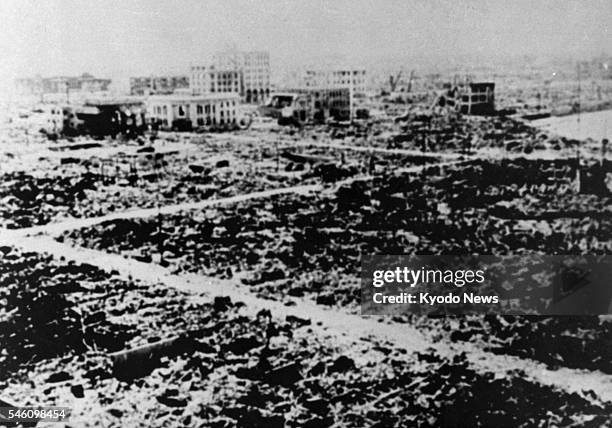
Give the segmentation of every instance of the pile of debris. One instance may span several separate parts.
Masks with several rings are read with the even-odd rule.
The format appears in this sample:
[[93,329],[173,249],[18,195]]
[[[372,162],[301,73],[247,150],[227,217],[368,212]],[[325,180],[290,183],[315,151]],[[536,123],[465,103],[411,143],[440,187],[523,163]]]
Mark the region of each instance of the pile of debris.
[[[23,405],[72,407],[71,422],[83,426],[208,426],[279,427],[444,425],[461,419],[471,426],[490,426],[510,421],[515,427],[545,423],[605,425],[612,409],[589,394],[568,394],[510,375],[501,380],[489,373],[480,374],[470,369],[464,356],[447,359],[431,351],[411,356],[387,343],[370,339],[358,341],[344,351],[311,329],[309,320],[291,316],[279,321],[266,309],[253,316],[241,313],[242,305],[222,296],[206,303],[163,286],[144,286],[124,281],[92,266],[60,263],[45,256],[3,248],[0,269],[2,276],[1,294],[13,296],[2,315],[3,333],[11,315],[22,318],[10,335],[0,335],[4,369],[7,360],[12,362],[11,371],[3,370],[0,382],[4,399]],[[30,333],[47,334],[50,330],[31,330],[53,322],[37,318],[35,308],[14,297],[25,292],[36,292],[52,305],[51,296],[62,295],[60,307],[53,336],[44,336],[56,344],[54,353],[36,353],[36,348],[21,357],[10,344],[17,341],[30,347]],[[123,326],[123,333],[100,339],[109,326]],[[71,279],[72,289],[54,289]],[[68,326],[81,324],[81,332]]]
[[571,185],[574,174],[569,161],[530,161],[524,160],[474,161],[464,165],[432,166],[419,173],[381,176],[371,182],[357,181],[341,186],[334,195],[281,195],[272,200],[259,199],[207,210],[203,213],[181,213],[152,219],[115,221],[68,233],[64,238],[86,247],[113,251],[145,261],[156,261],[179,272],[195,272],[227,278],[238,272],[245,272],[244,281],[267,297],[283,298],[287,295],[309,295],[323,304],[334,302],[354,304],[359,302],[358,293],[360,254],[421,254],[432,252],[443,254],[511,254],[528,250],[543,254],[560,254],[610,253],[610,218],[601,214],[609,211],[609,198],[577,194]]

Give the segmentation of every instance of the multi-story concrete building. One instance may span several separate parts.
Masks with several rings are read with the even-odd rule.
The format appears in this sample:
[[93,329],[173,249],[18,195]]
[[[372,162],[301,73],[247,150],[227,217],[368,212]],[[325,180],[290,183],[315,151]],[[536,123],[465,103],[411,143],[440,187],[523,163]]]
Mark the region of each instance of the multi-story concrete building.
[[167,94],[171,94],[178,89],[184,89],[189,87],[189,76],[185,75],[177,75],[173,76],[159,76],[137,77],[130,77],[130,91],[131,95]]
[[239,92],[242,100],[248,103],[262,103],[270,95],[271,85],[270,81],[271,79],[270,60],[269,53],[264,51],[226,51],[218,52],[214,57],[214,64],[221,69],[234,70],[240,72],[240,88]]
[[340,68],[331,68],[329,69],[310,69],[305,71],[304,82],[304,86],[311,88],[326,88],[333,89],[348,88],[352,90],[354,95],[360,95],[365,94],[367,89],[366,76],[366,69]]
[[335,88],[322,87],[320,88],[308,88],[313,101],[314,111],[314,120],[322,122],[329,118],[337,120],[351,120],[351,113],[352,103],[350,89],[341,87]]
[[97,78],[89,74],[85,73],[83,75],[70,77],[64,76],[60,76],[44,78],[40,77],[17,79],[15,82],[17,93],[24,95],[33,95],[74,92],[91,92],[106,91],[111,82],[111,79],[105,79]]
[[41,77],[35,77],[33,78],[19,78],[14,81],[16,93],[20,95],[38,95],[43,93],[43,85]]
[[103,136],[109,135],[114,137],[120,134],[127,136],[133,136],[140,135],[146,127],[144,104],[140,97],[126,97],[124,98],[111,98],[89,99],[83,104],[73,104],[64,108],[64,133],[71,135],[81,134]]
[[342,121],[351,119],[351,105],[350,90],[346,88],[331,89],[327,88],[299,88],[280,93],[273,93],[266,104],[259,107],[258,110],[261,115],[276,118],[283,120],[287,123],[301,124],[312,121],[321,123],[328,119],[332,119]]
[[223,93],[232,93],[239,94],[241,81],[240,72],[232,69],[223,69],[213,66],[191,66],[190,87],[192,94],[197,95],[201,95]]
[[155,95],[148,98],[146,102],[147,108],[147,116],[150,123],[163,129],[189,130],[194,127],[230,127],[236,125],[237,121],[236,107],[239,102],[238,93],[224,93],[197,95]]
[[25,124],[29,127],[34,127],[39,130],[49,133],[58,133],[62,132],[64,125],[64,106],[60,104],[50,103],[43,103],[35,106],[31,111],[30,115],[26,118],[22,118],[19,122]]
[[491,82],[468,82],[468,83],[455,86],[448,84],[443,92],[436,97],[433,105],[454,109],[462,114],[473,115],[491,115],[495,114],[495,83]]
[[461,95],[459,108],[461,113],[465,114],[480,115],[490,115],[495,113],[495,83],[491,82],[479,82],[477,83],[471,83],[466,87]]
[[111,79],[106,79],[98,78],[86,73],[76,78],[77,82],[77,89],[83,92],[93,92],[106,91],[111,83]]

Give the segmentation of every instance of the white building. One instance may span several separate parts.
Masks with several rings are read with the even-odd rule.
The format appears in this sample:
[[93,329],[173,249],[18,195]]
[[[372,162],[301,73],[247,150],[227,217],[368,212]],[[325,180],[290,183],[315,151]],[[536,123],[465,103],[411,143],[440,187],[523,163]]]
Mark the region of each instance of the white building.
[[239,102],[238,93],[221,93],[198,95],[162,95],[152,96],[146,101],[147,113],[150,123],[158,125],[162,128],[185,130],[194,127],[223,127],[232,126],[237,123],[236,107]]
[[201,95],[221,93],[231,93],[240,94],[241,78],[239,71],[212,66],[191,66],[190,89],[193,95]]
[[32,109],[27,118],[19,122],[26,126],[35,128],[37,130],[43,130],[47,132],[60,132],[63,130],[65,117],[64,112],[65,109],[63,105],[57,104],[40,104]]
[[365,94],[367,90],[366,77],[366,70],[359,68],[331,68],[327,69],[312,69],[306,70],[304,78],[304,83],[306,87],[315,88],[325,88],[334,89],[347,88],[351,89],[354,95],[361,95]]
[[270,58],[268,52],[262,51],[226,51],[218,52],[214,57],[214,63],[219,69],[234,70],[239,71],[241,79],[239,92],[243,100],[248,103],[262,103],[270,94],[271,82]]

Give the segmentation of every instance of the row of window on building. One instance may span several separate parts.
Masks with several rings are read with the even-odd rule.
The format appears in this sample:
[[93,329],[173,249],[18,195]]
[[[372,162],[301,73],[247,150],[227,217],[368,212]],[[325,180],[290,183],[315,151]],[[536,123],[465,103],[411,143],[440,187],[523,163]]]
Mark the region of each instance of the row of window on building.
[[191,96],[181,97],[157,97],[153,98],[148,101],[148,110],[150,114],[151,121],[159,123],[164,126],[170,126],[177,121],[188,121],[198,126],[235,124],[237,121],[237,113],[238,95],[230,96],[224,98],[214,99]]

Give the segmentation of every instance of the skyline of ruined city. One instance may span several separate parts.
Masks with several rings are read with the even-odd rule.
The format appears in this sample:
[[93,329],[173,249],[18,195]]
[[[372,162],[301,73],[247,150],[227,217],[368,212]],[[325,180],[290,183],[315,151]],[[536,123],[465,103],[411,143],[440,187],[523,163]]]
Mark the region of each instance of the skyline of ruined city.
[[478,58],[494,61],[507,61],[525,56],[545,57],[584,58],[606,53],[609,34],[607,20],[612,10],[612,4],[601,0],[550,2],[475,2],[470,0],[457,3],[445,0],[400,2],[394,0],[382,2],[374,9],[369,1],[315,1],[302,4],[294,1],[220,1],[196,2],[189,0],[166,3],[151,1],[105,2],[75,2],[71,0],[42,1],[8,1],[0,3],[0,13],[8,24],[1,29],[0,46],[5,60],[0,67],[0,76],[5,79],[38,74],[51,75],[90,73],[114,78],[142,74],[178,72],[211,56],[214,52],[231,48],[270,51],[273,72],[280,73],[289,69],[329,60],[364,65],[413,60],[415,67],[443,66],[449,63]]

